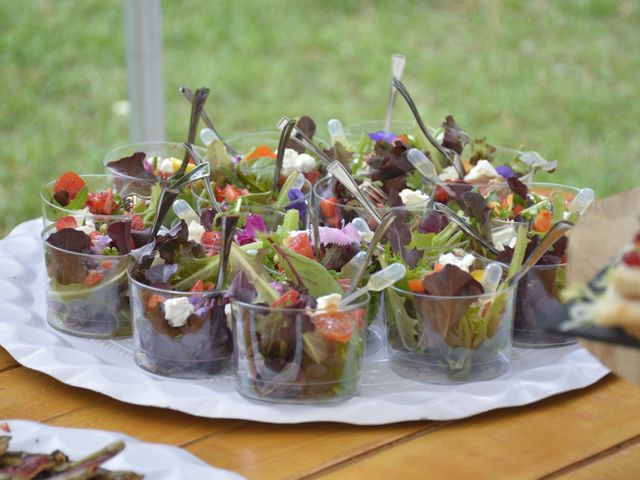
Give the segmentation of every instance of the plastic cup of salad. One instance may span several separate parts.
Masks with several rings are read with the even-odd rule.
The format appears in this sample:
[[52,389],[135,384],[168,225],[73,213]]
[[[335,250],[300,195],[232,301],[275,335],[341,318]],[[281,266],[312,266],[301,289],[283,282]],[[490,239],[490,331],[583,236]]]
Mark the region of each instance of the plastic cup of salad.
[[[90,338],[121,338],[131,336],[131,319],[128,290],[127,271],[130,261],[130,255],[119,254],[117,248],[105,246],[108,241],[103,235],[90,235],[72,228],[57,228],[62,225],[51,224],[43,229],[42,234],[46,271],[47,322],[54,328],[68,334]],[[91,217],[91,222],[114,222],[113,218]]]
[[344,401],[358,394],[362,377],[365,346],[366,323],[365,318],[370,296],[366,294],[352,304],[338,310],[316,311],[305,309],[277,308],[267,305],[244,303],[232,298],[232,315],[235,352],[235,367],[236,387],[239,393],[251,399],[270,402],[303,404],[312,403],[327,403]]
[[[107,170],[114,178],[115,189],[123,196],[131,194],[135,194],[145,197],[151,196],[151,189],[157,182],[164,186],[168,184],[168,181],[179,168],[185,155],[185,150],[183,142],[151,141],[140,143],[130,144],[117,147],[107,153],[104,159],[104,165]],[[195,147],[203,159],[207,150],[201,147]],[[126,161],[122,160],[140,152],[144,154]]]
[[[512,334],[515,286],[494,288],[485,290],[482,280],[485,262],[471,255],[470,273],[454,264],[442,264],[422,279],[416,280],[403,280],[385,290],[385,302],[387,339],[390,367],[395,373],[412,380],[432,384],[457,384],[494,379],[508,372],[511,362]],[[465,262],[467,258],[466,252],[454,252],[460,261]]]
[[[557,335],[546,330],[548,320],[558,315],[562,308],[563,302],[559,294],[566,287],[567,263],[565,258],[553,255],[549,256],[545,255],[520,281],[517,286],[514,321],[514,346],[528,348],[541,348],[570,345],[577,342],[575,338]],[[566,206],[573,200],[580,190],[575,187],[550,183],[533,182],[529,187],[529,191],[537,195],[548,198],[552,205],[557,197],[561,198]],[[493,220],[494,237],[510,231],[513,238],[518,227],[527,223],[506,220]],[[534,219],[534,230],[536,223]]]
[[233,349],[232,336],[225,311],[225,292],[207,291],[178,291],[152,287],[141,282],[129,275],[130,294],[133,323],[134,357],[136,364],[145,370],[155,374],[176,378],[199,379],[206,378],[229,371]]
[[71,216],[80,218],[92,213],[106,217],[111,215],[115,219],[124,219],[125,212],[121,198],[116,192],[114,186],[114,179],[112,175],[102,174],[94,174],[78,175],[73,172],[68,172],[63,174],[55,180],[48,182],[42,186],[40,194],[44,225],[46,226],[66,216]]

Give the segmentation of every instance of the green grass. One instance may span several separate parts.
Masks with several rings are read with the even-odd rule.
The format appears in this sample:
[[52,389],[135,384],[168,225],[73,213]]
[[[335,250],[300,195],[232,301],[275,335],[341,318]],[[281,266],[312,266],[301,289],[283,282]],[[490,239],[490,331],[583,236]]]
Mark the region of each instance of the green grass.
[[[636,1],[435,1],[425,2],[403,1],[208,1],[163,1],[165,83],[168,140],[182,140],[186,135],[189,107],[176,91],[180,84],[211,87],[207,108],[223,135],[230,136],[245,131],[270,130],[281,116],[311,115],[323,126],[330,117],[338,117],[346,124],[383,117],[386,104],[390,55],[397,52],[408,56],[404,80],[428,122],[437,123],[450,112],[466,130],[502,145],[525,146],[560,162],[554,181],[592,187],[602,196],[636,186],[640,177],[640,137],[637,132],[640,115],[640,28],[640,7]],[[0,234],[40,213],[38,192],[41,184],[65,170],[100,173],[103,155],[112,147],[128,142],[128,120],[114,112],[113,104],[127,98],[122,5],[120,0],[0,0],[0,68],[1,104]],[[401,98],[395,107],[398,119],[412,118]]]

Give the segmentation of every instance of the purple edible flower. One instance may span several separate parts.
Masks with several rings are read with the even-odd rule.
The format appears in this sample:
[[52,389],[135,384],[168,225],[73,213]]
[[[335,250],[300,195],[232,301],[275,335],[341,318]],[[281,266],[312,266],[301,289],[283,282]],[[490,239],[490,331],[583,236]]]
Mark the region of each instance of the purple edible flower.
[[240,245],[244,245],[255,241],[257,237],[257,232],[266,232],[267,230],[265,222],[261,215],[251,214],[247,218],[247,222],[245,228],[237,232],[237,240]]
[[506,180],[507,180],[512,177],[516,177],[517,175],[513,169],[510,166],[506,165],[502,165],[497,167],[496,166],[496,171]]
[[280,282],[274,281],[275,282],[271,282],[270,286],[274,288],[280,295],[283,295],[284,293],[284,288]]
[[296,209],[298,210],[301,218],[305,218],[307,207],[305,200],[304,195],[300,189],[295,188],[291,188],[288,192],[288,196],[290,203],[284,207],[285,210]]
[[369,138],[377,142],[378,141],[382,140],[388,143],[393,144],[393,142],[397,136],[395,133],[390,132],[386,133],[383,131],[376,131],[378,132],[373,132],[368,134]]
[[112,241],[110,237],[106,235],[98,235],[100,234],[94,236],[92,240],[91,251],[96,254],[101,254],[105,249],[109,247]]
[[319,227],[320,241],[323,246],[331,245],[348,246],[354,243],[359,243],[360,239],[360,236],[356,229],[350,224],[349,224],[342,229],[327,227]]

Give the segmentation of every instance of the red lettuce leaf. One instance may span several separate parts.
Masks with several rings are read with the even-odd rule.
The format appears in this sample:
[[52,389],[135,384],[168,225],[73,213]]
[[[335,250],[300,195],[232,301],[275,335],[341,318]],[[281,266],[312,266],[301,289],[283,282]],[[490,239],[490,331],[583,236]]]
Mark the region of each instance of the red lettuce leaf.
[[468,138],[456,123],[453,117],[449,115],[442,124],[444,128],[444,138],[442,144],[445,147],[455,151],[460,155],[468,142]]
[[476,192],[466,192],[461,195],[463,209],[466,215],[475,219],[478,223],[478,227],[480,232],[484,238],[489,239],[491,238],[491,233],[490,214],[491,210],[488,206],[485,198],[480,194]]
[[53,246],[69,252],[82,253],[90,253],[90,248],[91,240],[89,236],[82,231],[71,228],[66,228],[50,235],[46,241]]
[[106,165],[117,172],[127,176],[155,182],[156,178],[144,168],[144,161],[147,155],[143,152],[137,152],[128,157],[124,157],[118,160],[112,161]]
[[476,299],[472,296],[483,294],[484,290],[481,284],[474,279],[470,274],[453,265],[445,265],[444,269],[426,276],[423,281],[423,285],[427,294],[446,298],[417,297],[417,306],[422,315],[423,320],[429,323],[432,329],[439,333],[446,340]]
[[114,222],[108,225],[107,229],[107,233],[120,253],[124,255],[129,253],[129,252],[137,247],[132,236],[131,225],[131,221],[117,221],[119,222]]
[[509,187],[513,193],[519,197],[521,201],[520,203],[525,204],[527,199],[528,187],[524,183],[514,176],[515,177],[511,177],[507,180]]

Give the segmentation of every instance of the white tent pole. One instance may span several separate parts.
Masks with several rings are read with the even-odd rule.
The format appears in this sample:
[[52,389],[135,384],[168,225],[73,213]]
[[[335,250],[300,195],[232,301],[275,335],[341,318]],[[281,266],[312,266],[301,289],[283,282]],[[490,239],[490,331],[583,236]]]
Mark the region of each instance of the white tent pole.
[[164,94],[164,79],[162,65],[162,27],[161,4],[160,0],[123,0],[126,38],[126,55],[129,98],[131,104],[130,127],[131,142],[165,139]]

